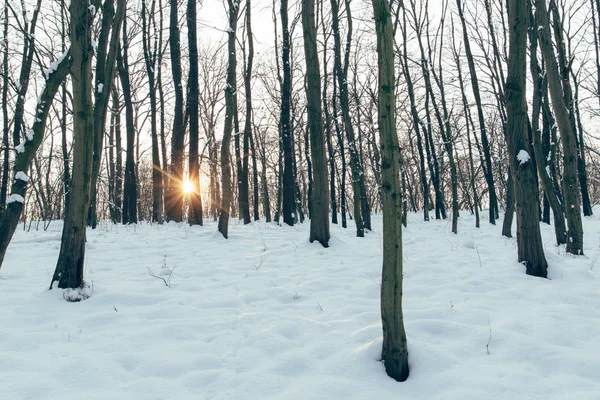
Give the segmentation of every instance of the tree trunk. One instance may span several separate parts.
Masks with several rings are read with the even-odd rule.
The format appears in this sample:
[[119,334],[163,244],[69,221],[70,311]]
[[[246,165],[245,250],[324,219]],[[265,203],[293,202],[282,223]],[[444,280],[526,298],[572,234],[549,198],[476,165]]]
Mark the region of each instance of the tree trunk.
[[310,133],[310,152],[312,163],[313,187],[310,195],[312,196],[310,210],[310,242],[319,241],[323,247],[327,247],[330,236],[328,216],[328,191],[327,162],[325,152],[325,143],[323,131],[321,101],[321,81],[316,36],[314,0],[302,0],[302,19],[307,80],[307,99],[308,129]]
[[251,0],[246,0],[246,11],[245,15],[246,21],[246,29],[248,48],[247,60],[245,64],[244,78],[245,100],[245,118],[243,142],[242,169],[240,179],[240,214],[245,224],[251,223],[251,219],[249,205],[249,166],[250,140],[252,133],[252,115],[253,117],[251,83],[254,54],[254,49],[251,19]]
[[137,223],[137,189],[134,152],[136,131],[135,133],[133,102],[131,94],[131,87],[129,75],[128,50],[128,46],[126,34],[126,21],[123,22],[123,44],[117,56],[117,65],[122,88],[125,107],[126,121],[126,152],[125,173],[123,195],[122,224]]
[[517,233],[518,261],[525,265],[527,274],[545,278],[547,274],[547,264],[544,254],[539,224],[539,209],[538,188],[536,180],[536,171],[531,158],[532,150],[529,142],[527,130],[526,67],[528,17],[526,0],[508,0],[509,30],[509,42],[510,42],[506,85],[507,137],[509,164],[513,179],[517,220]]
[[171,56],[171,65],[175,96],[173,123],[171,145],[171,158],[169,183],[165,195],[165,212],[167,221],[181,222],[183,218],[183,189],[182,191],[185,130],[183,111],[183,96],[180,35],[178,23],[177,0],[170,0],[170,9],[169,44]]
[[93,129],[92,81],[91,83],[93,50],[90,44],[92,37],[92,25],[93,15],[86,2],[76,1],[70,4],[70,15],[71,27],[70,31],[72,64],[71,69],[73,100],[73,171],[71,187],[69,194],[69,209],[65,210],[65,215],[60,250],[56,268],[50,286],[51,290],[55,281],[59,288],[79,288],[85,285],[83,280],[86,233],[86,220],[90,199],[90,188],[92,172],[94,137],[90,133]]
[[106,117],[113,79],[115,64],[119,43],[119,35],[122,22],[125,16],[126,0],[118,0],[118,9],[116,14],[114,7],[114,0],[107,0],[102,7],[102,15],[101,28],[96,49],[96,68],[94,98],[94,145],[91,190],[87,224],[95,230],[97,223],[97,188],[100,171],[103,143],[105,133]]
[[282,208],[283,219],[286,224],[292,226],[294,225],[296,212],[295,186],[293,167],[294,162],[293,143],[290,114],[291,112],[291,79],[290,50],[291,42],[289,30],[288,13],[288,0],[282,0],[280,10],[283,42],[282,47],[282,59],[283,79],[281,89],[281,107],[280,126],[282,139],[283,155]]
[[[351,15],[347,22],[348,26],[348,35],[346,45],[346,53],[344,65],[342,67],[341,42],[339,27],[339,8],[337,0],[330,0],[332,12],[332,22],[334,41],[334,64],[339,92],[339,103],[342,115],[343,126],[348,143],[352,176],[353,200],[353,211],[358,237],[364,237],[364,227],[362,212],[363,201],[360,194],[364,192],[361,188],[364,184],[364,175],[361,161],[359,155],[354,132],[354,128],[349,108],[349,100],[347,80],[347,73],[349,52],[349,48],[351,41],[352,28]],[[349,13],[349,7],[346,7],[346,12]]]
[[[549,134],[547,134],[547,146],[545,152],[540,134],[539,121],[542,104],[543,90],[546,77],[539,65],[537,56],[538,44],[538,32],[531,7],[529,7],[529,13],[530,23],[529,27],[530,51],[530,71],[533,82],[533,86],[532,119],[531,126],[533,138],[533,148],[536,156],[538,175],[540,176],[545,195],[544,198],[544,214],[549,206],[552,210],[554,218],[554,222],[555,234],[557,245],[566,244],[567,236],[563,206],[556,193],[552,179],[552,174],[548,160],[551,159],[549,139]],[[548,224],[550,218],[548,214]]]
[[473,91],[473,95],[476,103],[480,128],[482,149],[485,163],[482,163],[485,178],[488,186],[489,206],[489,222],[494,225],[498,214],[498,204],[492,169],[492,163],[490,151],[490,147],[486,130],[485,119],[483,112],[483,108],[473,54],[472,54],[469,41],[465,18],[462,10],[461,0],[456,0],[462,26],[465,49],[471,78],[471,83]]
[[565,100],[556,58],[554,52],[548,14],[545,0],[536,0],[536,26],[542,27],[538,31],[540,38],[540,46],[546,65],[546,72],[548,76],[548,83],[552,105],[563,144],[563,166],[564,170],[563,179],[565,212],[568,226],[567,252],[577,255],[583,255],[583,232],[581,214],[581,203],[577,173],[577,148],[573,129]]
[[152,164],[152,221],[161,224],[163,223],[163,172],[161,167],[157,120],[157,93],[155,71],[158,51],[155,38],[155,44],[153,49],[151,43],[150,22],[153,18],[148,13],[145,0],[142,0],[142,40],[144,57],[146,72],[148,79],[148,89],[150,104],[150,113]]
[[382,358],[388,375],[398,381],[405,381],[409,374],[407,340],[403,322],[402,303],[403,260],[402,253],[402,206],[399,161],[399,148],[396,130],[395,115],[395,93],[393,30],[388,1],[382,0],[373,0],[377,37],[379,101],[378,106],[378,115],[382,162],[383,214],[383,261],[381,291],[381,309],[383,332]]
[[235,101],[234,94],[236,90],[236,56],[235,39],[237,23],[238,7],[238,3],[229,0],[227,1],[229,8],[228,12],[229,18],[228,41],[228,52],[227,85],[225,91],[226,111],[224,126],[224,130],[221,148],[221,156],[222,194],[218,227],[219,232],[226,238],[228,238],[228,231],[230,211],[232,199],[231,165],[230,162],[230,144],[233,127],[233,122],[235,110]]
[[187,9],[188,40],[189,50],[189,76],[188,87],[189,87],[187,104],[189,113],[189,136],[190,140],[189,147],[189,168],[188,173],[193,189],[189,194],[189,221],[190,225],[203,225],[203,211],[201,193],[199,161],[198,147],[199,143],[199,108],[198,99],[199,95],[198,66],[197,32],[196,9],[196,0],[188,0]]

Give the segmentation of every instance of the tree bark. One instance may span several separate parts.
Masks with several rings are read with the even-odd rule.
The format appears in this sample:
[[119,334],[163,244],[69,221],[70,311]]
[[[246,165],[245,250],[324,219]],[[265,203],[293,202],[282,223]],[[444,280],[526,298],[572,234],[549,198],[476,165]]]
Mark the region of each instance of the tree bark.
[[119,35],[122,22],[125,16],[126,0],[118,0],[117,4],[118,8],[115,14],[114,0],[107,0],[102,7],[102,16],[101,27],[96,50],[96,59],[94,101],[94,145],[90,202],[87,224],[95,230],[97,223],[97,188],[100,171],[103,143],[105,133],[106,117],[113,79],[116,58],[119,45]]
[[224,130],[221,148],[221,155],[222,195],[218,225],[218,229],[225,238],[228,238],[228,231],[230,211],[232,199],[231,165],[230,162],[230,144],[233,127],[235,108],[235,101],[234,94],[236,90],[236,52],[235,43],[238,9],[238,3],[231,0],[227,0],[228,6],[229,29],[228,30],[228,52],[227,85],[225,91],[226,112],[224,126]]
[[536,0],[536,26],[542,27],[538,31],[540,38],[540,46],[545,63],[551,100],[562,141],[563,153],[563,179],[565,212],[567,220],[568,231],[567,236],[567,252],[577,255],[583,255],[583,231],[581,213],[581,202],[577,172],[577,149],[575,137],[564,95],[556,57],[554,52],[548,14],[545,0]]
[[527,125],[528,121],[526,91],[526,70],[528,17],[526,0],[508,0],[509,38],[510,43],[506,86],[507,134],[509,165],[513,176],[515,200],[517,219],[517,233],[518,261],[525,265],[527,274],[545,278],[547,274],[547,264],[544,254],[539,224],[539,211],[538,188],[536,180],[536,171],[531,158],[532,151],[527,134]]
[[498,214],[498,204],[492,169],[492,163],[488,138],[485,123],[485,118],[483,112],[483,108],[477,75],[475,67],[474,58],[470,46],[466,24],[461,3],[461,0],[456,0],[462,26],[465,49],[469,68],[474,99],[476,103],[480,128],[482,149],[485,163],[482,163],[484,173],[488,187],[489,205],[489,222],[494,225]]
[[137,186],[134,150],[135,152],[135,133],[133,102],[131,92],[131,87],[129,74],[128,51],[128,43],[126,35],[126,21],[123,22],[123,38],[122,47],[119,51],[117,57],[117,65],[122,86],[126,120],[126,151],[125,172],[123,194],[122,223],[124,224],[137,223]]
[[203,207],[201,195],[199,160],[198,148],[199,144],[199,106],[198,102],[199,94],[198,67],[197,29],[196,12],[196,0],[188,0],[187,7],[188,42],[189,48],[189,64],[188,99],[187,103],[189,116],[189,166],[188,173],[193,189],[189,194],[189,225],[203,225]]
[[70,15],[71,27],[70,32],[72,61],[71,72],[73,99],[73,171],[71,189],[69,193],[69,208],[65,211],[65,215],[60,250],[56,268],[50,286],[51,290],[54,282],[58,282],[58,287],[63,289],[70,288],[76,289],[86,285],[83,280],[87,215],[90,202],[90,192],[93,158],[94,137],[88,133],[93,132],[92,78],[92,61],[93,49],[90,44],[92,39],[92,25],[93,15],[86,2],[82,1],[75,1],[70,4]]
[[312,164],[312,175],[313,183],[310,213],[310,242],[317,241],[324,247],[328,247],[330,235],[328,216],[328,193],[327,162],[325,152],[325,143],[323,131],[321,100],[321,81],[317,45],[317,38],[315,22],[315,0],[302,0],[302,19],[304,42],[304,50],[306,63],[307,85],[306,91],[307,99],[308,129],[310,133],[310,152]]
[[167,221],[181,222],[183,218],[183,189],[182,191],[185,130],[183,110],[183,96],[180,35],[178,23],[177,0],[170,0],[170,12],[169,43],[171,58],[171,65],[175,96],[173,123],[171,145],[171,158],[169,183],[165,195],[165,212]]
[[388,375],[398,381],[405,381],[409,374],[407,340],[403,322],[402,303],[403,260],[402,253],[402,205],[400,177],[399,148],[396,130],[395,115],[395,92],[393,30],[388,1],[382,0],[373,0],[377,37],[379,102],[378,107],[378,117],[382,160],[383,216],[383,261],[381,291],[381,309],[383,333],[382,359]]

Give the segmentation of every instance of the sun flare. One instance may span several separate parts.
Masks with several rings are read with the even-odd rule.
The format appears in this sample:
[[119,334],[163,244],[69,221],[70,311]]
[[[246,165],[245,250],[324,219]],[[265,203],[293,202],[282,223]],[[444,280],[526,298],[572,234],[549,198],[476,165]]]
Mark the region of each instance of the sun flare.
[[186,180],[183,182],[182,189],[185,194],[189,194],[193,192],[194,192],[194,186],[192,182],[188,180]]

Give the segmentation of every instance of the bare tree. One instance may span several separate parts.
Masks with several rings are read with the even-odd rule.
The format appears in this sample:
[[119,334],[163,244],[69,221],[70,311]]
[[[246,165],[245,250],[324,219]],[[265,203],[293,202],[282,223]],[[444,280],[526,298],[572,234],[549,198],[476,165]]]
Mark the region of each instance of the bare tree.
[[402,201],[401,196],[399,148],[396,130],[395,115],[395,80],[392,21],[388,2],[384,0],[373,0],[377,38],[378,68],[378,116],[382,162],[381,169],[382,173],[383,215],[384,226],[383,231],[383,261],[381,291],[381,309],[383,332],[382,358],[388,375],[398,381],[405,381],[409,374],[407,340],[403,322],[402,301],[403,262],[402,251]]

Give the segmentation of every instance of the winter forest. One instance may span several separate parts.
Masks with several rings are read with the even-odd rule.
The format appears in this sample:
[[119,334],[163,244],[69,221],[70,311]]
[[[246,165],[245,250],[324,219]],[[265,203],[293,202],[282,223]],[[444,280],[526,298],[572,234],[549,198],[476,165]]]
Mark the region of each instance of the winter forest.
[[600,395],[600,265],[600,212],[594,206],[600,202],[600,0],[3,0],[0,16],[0,119],[2,123],[0,157],[0,384],[7,399],[555,399],[598,399]]

